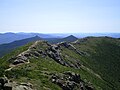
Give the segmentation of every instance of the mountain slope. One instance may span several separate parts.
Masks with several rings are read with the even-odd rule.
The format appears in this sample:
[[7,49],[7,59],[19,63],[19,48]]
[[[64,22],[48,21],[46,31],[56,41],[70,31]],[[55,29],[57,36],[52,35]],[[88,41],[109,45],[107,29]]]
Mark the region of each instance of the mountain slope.
[[120,77],[120,64],[119,66],[120,62],[120,41],[119,39],[115,39],[107,37],[96,38],[92,37],[88,37],[88,38],[81,39],[79,40],[75,43],[74,44],[77,49],[81,51],[81,50],[89,54],[87,57],[84,57],[84,61],[83,61],[85,65],[93,70],[101,76],[105,81],[109,82],[109,84],[111,84],[113,89],[118,90],[120,89],[120,80],[119,75]]
[[15,33],[3,33],[5,34],[0,34],[0,44],[9,43],[13,42],[14,41],[23,39],[33,37],[29,35],[23,35],[21,34],[19,35]]
[[58,38],[54,39],[54,38],[50,40],[51,39],[46,40],[51,43],[56,43],[65,42],[63,41],[68,42],[72,42],[78,39],[78,38],[72,35],[71,35],[69,36],[68,36],[64,38],[60,38],[56,39]]
[[[11,83],[15,82],[20,84],[21,85],[20,83],[31,83],[32,84],[31,89],[44,90],[119,90],[120,83],[116,80],[119,80],[119,63],[120,40],[118,39],[111,38],[105,37],[93,38],[95,37],[87,37],[89,38],[80,39],[72,43],[64,42],[52,45],[45,41],[36,41],[35,43],[31,43],[17,49],[13,52],[5,56],[0,59],[0,74],[1,76],[5,75],[8,79],[12,81]],[[26,84],[26,87],[30,85]],[[16,86],[12,88],[17,88],[17,86]]]
[[64,40],[62,41],[67,41],[65,42],[69,41],[67,42],[72,42],[78,39],[79,38],[74,37],[76,36],[71,35],[62,39]]
[[[43,39],[43,38],[39,38],[38,36],[32,37],[30,38],[19,40],[10,43],[7,43],[7,44],[2,44],[0,45],[0,57],[8,53],[14,49],[18,47],[26,44],[33,41],[40,40]],[[63,42],[63,41],[71,42],[77,40],[77,38],[72,35],[69,36],[61,39],[58,38],[44,38],[44,40],[45,40],[51,43],[59,43],[59,42]],[[11,33],[12,35],[13,33]],[[10,34],[10,33],[7,33]],[[37,35],[37,32],[36,35]],[[32,33],[31,33],[32,34]],[[35,34],[35,33],[34,34]],[[38,34],[39,35],[39,34]],[[40,34],[41,35],[41,34]],[[33,36],[34,36],[34,35]]]
[[37,36],[29,38],[16,41],[6,44],[4,44],[0,45],[0,57],[10,52],[14,49],[18,47],[22,46],[26,44],[34,41],[41,40],[41,38]]
[[6,33],[0,34],[0,44],[10,43],[15,41],[18,40],[29,38],[33,37],[38,36],[42,38],[53,38],[53,36],[48,34],[34,33],[13,33],[10,32]]

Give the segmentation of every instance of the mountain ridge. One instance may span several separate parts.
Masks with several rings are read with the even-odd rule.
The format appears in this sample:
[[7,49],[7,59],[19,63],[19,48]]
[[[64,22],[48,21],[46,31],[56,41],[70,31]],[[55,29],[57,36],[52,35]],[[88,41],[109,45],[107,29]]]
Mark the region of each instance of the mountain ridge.
[[37,40],[39,40],[43,39],[37,36],[34,37],[28,38],[20,40],[15,41],[10,43],[5,44],[1,44],[0,47],[0,56],[2,56],[10,52],[14,49],[21,46],[26,44]]
[[17,40],[10,43],[2,44],[0,46],[0,57],[8,53],[14,49],[20,46],[24,45],[33,41],[40,40],[45,40],[49,42],[50,43],[57,43],[65,41],[69,42],[74,41],[77,39],[77,38],[71,35],[72,36],[68,36],[64,38],[59,39],[57,38],[58,39],[54,38],[47,38],[49,39],[45,38],[47,39],[43,38],[42,38],[36,35],[36,36],[24,39],[20,40]]
[[[33,87],[32,86],[33,89],[42,90],[52,89],[53,90],[67,90],[79,90],[81,89],[86,90],[119,90],[119,87],[120,83],[118,82],[119,78],[119,65],[120,40],[118,39],[113,38],[109,37],[85,37],[87,38],[78,39],[77,41],[73,42],[63,42],[55,44],[51,44],[46,41],[35,41],[37,42],[31,44],[26,47],[26,46],[21,47],[22,51],[18,49],[17,53],[9,53],[14,55],[4,56],[0,61],[4,61],[4,63],[0,65],[3,70],[2,74],[6,76],[9,79],[13,81],[31,83]],[[11,69],[7,68],[11,67],[11,64],[16,66]],[[4,70],[9,69],[5,71],[4,72]],[[28,62],[30,63],[25,63]]]
[[47,39],[47,40],[52,38],[52,41],[54,38],[54,40],[58,38],[61,39],[59,38],[63,38],[70,35],[73,35],[78,38],[82,38],[90,36],[98,37],[107,36],[116,38],[120,38],[120,33],[68,33],[64,34],[60,33],[62,34],[56,33],[52,34],[52,33],[47,34],[37,33],[23,33],[25,32],[17,33],[10,32],[6,33],[0,33],[0,44],[9,43],[14,41],[23,39],[32,37],[37,35],[38,36],[42,38]]
[[77,40],[78,38],[73,35],[68,35],[70,36],[67,36],[63,38],[59,38],[54,40],[48,41],[49,42],[55,44],[53,43],[57,44],[55,43],[66,42],[72,42]]

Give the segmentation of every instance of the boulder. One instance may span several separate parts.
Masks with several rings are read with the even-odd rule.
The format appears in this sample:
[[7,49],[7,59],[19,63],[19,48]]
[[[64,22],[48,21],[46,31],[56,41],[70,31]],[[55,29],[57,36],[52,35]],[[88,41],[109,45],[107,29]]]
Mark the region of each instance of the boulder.
[[36,51],[35,51],[31,53],[34,55],[32,56],[38,57],[41,55]]
[[3,76],[5,77],[0,78],[0,90],[12,90],[12,84],[10,83],[9,82],[7,78],[8,77]]
[[26,62],[20,59],[16,59],[13,63],[15,65],[20,64]]
[[33,87],[31,83],[20,83],[22,84],[18,84],[14,85],[13,90],[33,90]]
[[5,83],[4,88],[4,90],[12,90],[12,84],[8,83]]
[[1,77],[0,79],[0,83],[2,87],[3,87],[5,83],[8,83],[8,79],[4,77]]
[[32,55],[29,53],[25,53],[24,56],[26,57],[30,57]]
[[63,46],[67,48],[70,46],[67,42],[62,42],[58,44],[61,46]]

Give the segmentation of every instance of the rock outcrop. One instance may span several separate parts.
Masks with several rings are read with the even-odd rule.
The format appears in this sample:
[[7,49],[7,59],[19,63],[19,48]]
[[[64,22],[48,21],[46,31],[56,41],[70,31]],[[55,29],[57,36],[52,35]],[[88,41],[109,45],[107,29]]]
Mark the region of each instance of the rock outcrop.
[[70,43],[66,42],[62,42],[57,45],[62,46],[63,46],[69,49],[74,51],[78,54],[84,56],[82,55],[87,55],[87,53],[82,51],[77,50],[76,47],[73,47],[75,46]]
[[[49,46],[49,47],[46,51],[46,53],[49,57],[53,59],[58,63],[64,66],[76,68],[80,68],[81,65],[80,62],[79,62],[76,60],[74,60],[75,63],[70,62],[69,60],[67,61],[65,61],[62,54],[61,53],[61,49],[62,45],[60,44],[56,44],[58,45],[53,45]],[[67,44],[63,44],[67,47],[69,47],[69,45]]]
[[[8,83],[8,79],[5,77],[1,77],[0,80],[0,90],[13,90],[9,88],[13,88],[11,86],[7,86],[6,83]],[[6,89],[7,88],[9,89]]]
[[0,77],[0,90],[33,90],[33,85],[30,83],[19,83],[19,84],[15,82],[9,81],[6,77],[2,77],[1,79]]
[[8,61],[12,62],[13,65],[16,65],[24,63],[29,63],[29,58],[34,57],[39,57],[40,53],[39,54],[39,50],[35,50],[39,42],[43,42],[41,41],[36,41],[34,44],[29,47],[29,49],[21,53],[17,56],[13,58],[12,58]]
[[[80,54],[82,54],[82,52],[79,52],[73,45],[66,42],[64,42],[54,45],[56,44],[51,45],[46,42],[43,41],[36,41],[34,44],[29,47],[29,49],[21,53],[17,56],[14,58],[12,58],[8,61],[11,61],[13,65],[16,65],[25,63],[29,63],[29,59],[32,57],[39,58],[37,57],[42,56],[43,58],[47,56],[51,58],[57,62],[58,63],[65,66],[69,67],[80,68],[80,64],[77,60],[73,60],[76,62],[74,64],[68,61],[66,62],[63,58],[61,54],[61,47],[65,47],[66,48],[71,49],[76,52]],[[38,43],[41,42],[41,46],[43,42],[44,43],[46,43],[44,44],[48,47],[47,48],[43,49],[42,48],[38,48],[36,47],[40,44]]]
[[51,78],[51,81],[56,84],[60,86],[63,90],[94,90],[94,87],[90,84],[86,83],[82,80],[81,79],[80,75],[73,72],[69,72],[71,71],[67,72],[66,72],[62,74],[53,74]]
[[60,64],[64,65],[65,66],[70,66],[66,63],[68,62],[65,62],[61,56],[60,51],[60,47],[56,45],[51,45],[46,51],[46,52],[49,57],[53,59]]

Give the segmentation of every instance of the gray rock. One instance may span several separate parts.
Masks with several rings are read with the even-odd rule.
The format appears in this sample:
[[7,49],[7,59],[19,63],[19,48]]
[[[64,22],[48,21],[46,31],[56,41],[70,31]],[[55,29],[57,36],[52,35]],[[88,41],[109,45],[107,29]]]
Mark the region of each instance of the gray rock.
[[22,84],[18,84],[14,85],[13,90],[33,90],[33,85],[30,83],[20,83]]
[[4,90],[12,90],[12,84],[10,83],[5,83],[4,88]]
[[6,84],[4,83],[8,83],[8,79],[4,77],[1,77],[0,80],[1,87],[2,87]]
[[25,62],[25,61],[20,59],[16,59],[13,63],[15,65],[20,64]]
[[5,77],[0,78],[0,90],[12,90],[12,84],[8,82],[10,81],[6,78],[8,77],[3,76]]
[[76,90],[77,87],[77,90],[94,90],[94,87],[93,89],[92,85],[85,84],[85,83],[82,79],[81,81],[80,75],[73,72],[67,71],[69,72],[65,72],[62,74],[53,74],[51,78],[51,81],[59,86],[64,90],[74,90],[75,89]]

